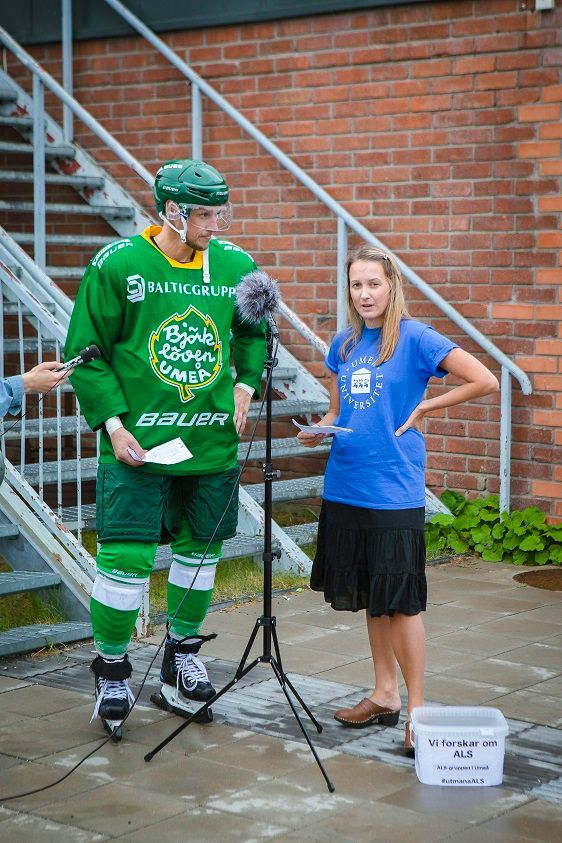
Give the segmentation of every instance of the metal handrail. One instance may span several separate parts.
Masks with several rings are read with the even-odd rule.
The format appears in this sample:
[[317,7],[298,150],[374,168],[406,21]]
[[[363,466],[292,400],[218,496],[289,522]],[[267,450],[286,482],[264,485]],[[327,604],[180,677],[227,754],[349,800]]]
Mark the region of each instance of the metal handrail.
[[[117,0],[104,0],[108,5],[176,67],[192,83],[192,119],[201,114],[200,97],[202,92],[231,118],[336,215],[337,223],[337,297],[338,329],[343,328],[343,321],[346,279],[344,269],[344,256],[347,250],[347,228],[359,235],[366,243],[392,254],[405,278],[492,358],[501,366],[500,470],[500,510],[509,510],[510,500],[511,404],[511,385],[509,374],[517,380],[524,395],[532,394],[532,384],[527,374],[509,358],[396,255],[360,223],[255,126],[194,71],[138,18]],[[307,341],[320,350],[323,342],[288,307],[282,306],[282,313]],[[199,120],[192,127],[194,157],[201,157],[201,126]]]
[[[337,221],[338,265],[337,271],[338,289],[338,313],[341,315],[345,282],[343,270],[343,255],[347,247],[347,228],[359,235],[364,241],[393,255],[405,278],[502,367],[500,454],[500,507],[509,509],[509,465],[510,443],[511,394],[509,374],[517,380],[524,394],[532,393],[531,379],[519,367],[459,313],[396,255],[360,223],[256,127],[196,73],[141,21],[117,0],[104,0],[109,5],[177,68],[192,83],[193,99],[193,115],[200,114],[200,94],[203,93],[228,115],[335,214]],[[38,79],[50,90],[100,138],[117,156],[149,185],[153,185],[153,177],[138,161],[24,50],[4,29],[0,28],[0,40],[34,75],[34,88],[40,96]],[[324,344],[285,304],[282,313],[307,341],[320,350]],[[196,135],[198,149],[201,144],[201,132],[198,124]],[[68,11],[70,4],[65,2],[62,9]]]
[[[92,580],[95,567],[93,559],[80,543],[80,531],[76,539],[64,525],[61,520],[44,501],[41,479],[39,495],[17,470],[6,461],[7,472],[5,481],[25,500],[28,506],[56,538],[66,549],[83,572]],[[54,340],[58,349],[65,342],[66,328],[24,284],[1,259],[2,255],[0,250],[0,288],[6,287],[18,303],[18,318],[21,323],[23,306],[28,312],[28,319],[36,320],[39,361],[42,340],[48,336]],[[42,440],[43,406],[40,402],[38,415],[40,447],[40,478],[42,473]],[[60,415],[60,397],[57,390],[57,415]],[[22,443],[20,447],[23,452],[25,437],[22,421]],[[10,238],[7,234],[0,242],[0,245],[8,242]],[[60,453],[60,441],[57,446],[57,453]],[[79,438],[79,423],[77,423],[77,435]],[[20,344],[23,337],[20,329]]]
[[353,231],[368,243],[393,255],[405,277],[502,367],[506,368],[519,383],[524,394],[530,394],[533,388],[527,374],[515,364],[464,317],[459,313],[415,272],[357,220],[325,190],[320,186],[276,145],[191,68],[148,27],[118,0],[104,0],[107,4],[123,18],[147,40],[194,85],[239,125]]
[[[0,259],[4,250],[30,276],[36,287],[44,293],[47,299],[54,301],[59,311],[58,321],[67,329],[72,311],[73,302],[64,292],[35,262],[28,254],[9,234],[4,228],[0,225]],[[60,340],[64,344],[65,339],[63,335]]]
[[4,28],[0,27],[0,42],[36,77],[41,80],[42,84],[53,93],[89,128],[129,167],[152,188],[154,179],[150,172],[130,153],[73,97],[52,77],[43,69],[39,63],[16,42]]

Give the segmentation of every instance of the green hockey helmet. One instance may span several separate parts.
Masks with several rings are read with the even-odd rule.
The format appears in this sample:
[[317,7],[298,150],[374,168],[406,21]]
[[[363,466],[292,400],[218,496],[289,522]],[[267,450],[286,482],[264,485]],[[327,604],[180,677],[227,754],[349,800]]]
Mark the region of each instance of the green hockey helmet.
[[179,159],[164,163],[159,169],[156,175],[153,189],[156,209],[160,216],[164,213],[166,201],[171,200],[176,203],[182,213],[187,213],[195,207],[208,206],[222,206],[228,202],[229,191],[228,187],[220,173],[213,167],[205,162],[188,159]]

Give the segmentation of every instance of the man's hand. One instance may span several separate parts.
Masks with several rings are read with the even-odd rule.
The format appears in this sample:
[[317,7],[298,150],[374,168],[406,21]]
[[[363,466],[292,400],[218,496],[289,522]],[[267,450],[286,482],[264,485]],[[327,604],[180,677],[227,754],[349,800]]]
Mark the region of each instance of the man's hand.
[[146,450],[141,447],[133,435],[126,429],[126,428],[122,427],[111,434],[111,440],[115,455],[118,460],[127,464],[133,467],[139,467],[142,463],[131,456],[127,449],[130,448],[136,452],[139,456],[143,456]]
[[56,372],[63,364],[58,361],[42,362],[22,375],[24,390],[25,393],[45,393],[65,380],[68,376],[69,372]]
[[244,389],[235,386],[234,391],[234,402],[235,406],[233,419],[236,430],[240,436],[244,430],[251,400],[250,394]]

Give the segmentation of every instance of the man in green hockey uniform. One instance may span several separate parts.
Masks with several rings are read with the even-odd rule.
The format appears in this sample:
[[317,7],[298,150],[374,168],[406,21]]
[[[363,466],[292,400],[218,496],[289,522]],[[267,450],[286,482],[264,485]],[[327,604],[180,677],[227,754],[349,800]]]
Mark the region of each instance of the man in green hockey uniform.
[[[231,243],[214,236],[231,224],[231,209],[226,182],[214,168],[200,161],[180,160],[165,163],[157,172],[154,188],[155,205],[164,225],[148,227],[142,234],[110,243],[91,260],[79,289],[64,351],[69,358],[87,344],[97,344],[102,358],[75,370],[71,379],[89,427],[102,430],[97,485],[97,528],[100,547],[91,601],[92,626],[98,655],[91,666],[96,678],[96,705],[92,720],[98,713],[109,731],[118,730],[130,707],[128,648],[161,535],[170,537],[173,557],[168,580],[168,631],[161,676],[163,683],[158,703],[179,713],[189,710],[185,700],[207,701],[215,693],[197,653],[205,637],[198,634],[211,600],[216,566],[221,554],[222,542],[236,533],[238,505],[237,448],[253,393],[259,392],[265,357],[264,326],[245,323],[237,312],[235,290],[241,278],[257,267],[249,255]],[[179,437],[193,456],[171,466],[142,461],[145,451]],[[233,382],[230,364],[231,356],[237,373]]]

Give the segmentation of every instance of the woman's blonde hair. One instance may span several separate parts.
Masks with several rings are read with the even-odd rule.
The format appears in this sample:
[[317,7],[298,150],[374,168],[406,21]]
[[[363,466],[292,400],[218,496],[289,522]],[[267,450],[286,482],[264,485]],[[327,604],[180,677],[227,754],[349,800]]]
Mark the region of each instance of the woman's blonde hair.
[[404,318],[410,318],[404,300],[402,275],[395,261],[391,256],[380,250],[369,246],[361,246],[349,255],[346,264],[347,287],[346,296],[348,322],[351,327],[351,332],[340,348],[340,355],[342,360],[346,360],[352,350],[360,340],[364,325],[364,321],[355,308],[351,297],[349,275],[352,264],[358,261],[371,261],[381,264],[385,277],[389,284],[390,288],[389,300],[384,314],[378,356],[376,365],[385,362],[391,357],[398,342],[400,330],[400,320]]

